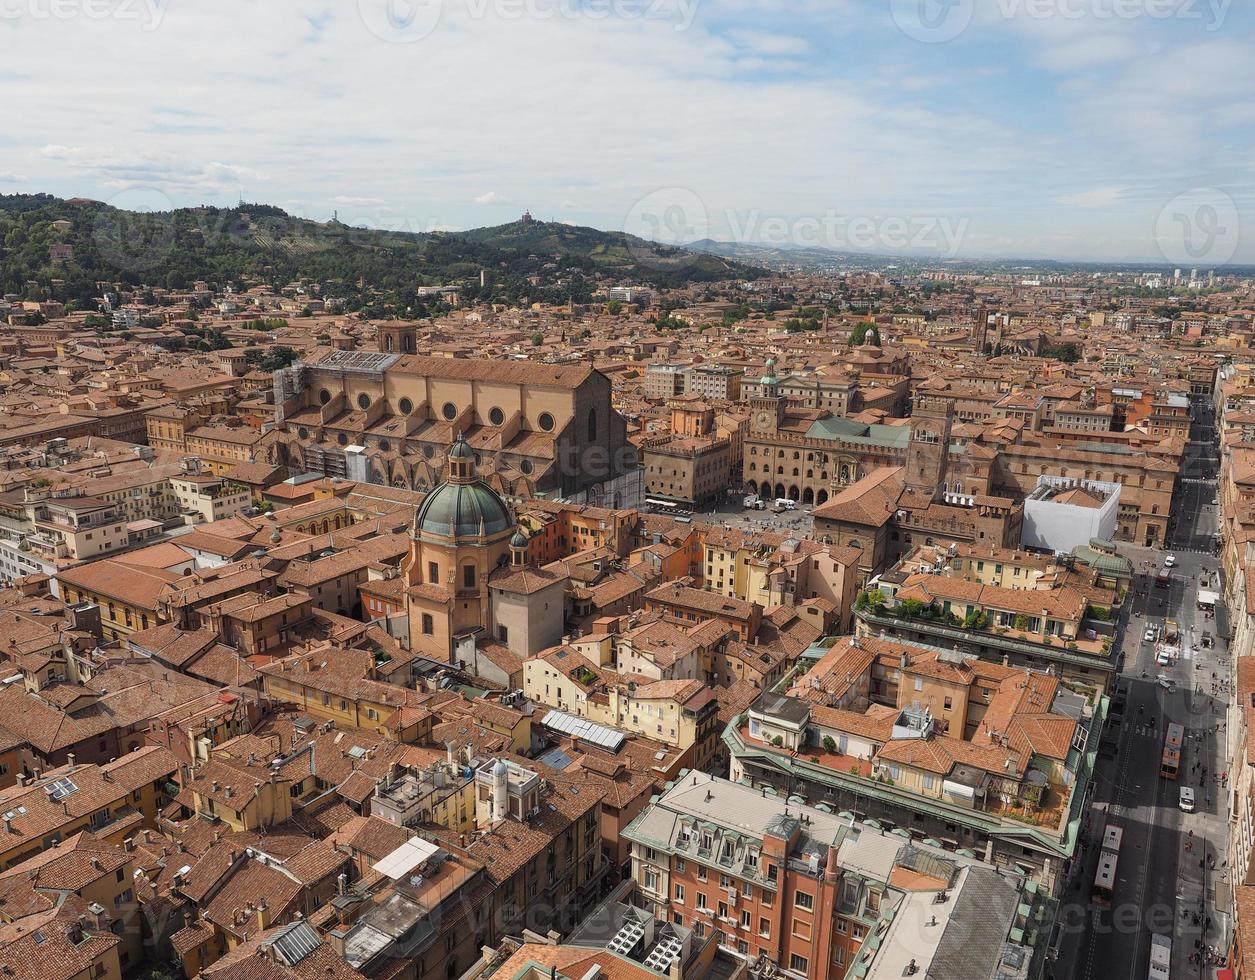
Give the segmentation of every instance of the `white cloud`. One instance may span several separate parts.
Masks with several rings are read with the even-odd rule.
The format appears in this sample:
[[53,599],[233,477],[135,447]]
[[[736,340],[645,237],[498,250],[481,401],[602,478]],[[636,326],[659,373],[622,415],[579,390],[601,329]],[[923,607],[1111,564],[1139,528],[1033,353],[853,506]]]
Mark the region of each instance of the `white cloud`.
[[250,167],[213,161],[195,162],[171,153],[149,153],[118,150],[112,147],[73,146],[51,143],[42,147],[39,154],[46,160],[65,165],[71,172],[96,177],[109,187],[125,187],[143,185],[159,185],[180,189],[222,189],[238,185],[244,181],[262,182],[267,179],[264,173]]
[[364,206],[381,205],[384,203],[383,199],[371,197],[366,197],[346,196],[340,195],[332,198],[333,202],[340,205],[357,206]]
[[1063,195],[1058,198],[1059,203],[1069,207],[1088,208],[1102,208],[1109,207],[1118,202],[1123,196],[1127,188],[1118,186],[1109,186]]
[[739,30],[730,32],[729,36],[742,49],[767,58],[802,56],[811,53],[811,44],[802,38],[782,34]]
[[478,205],[490,205],[504,202],[504,200],[495,190],[480,194],[473,198],[473,202]]

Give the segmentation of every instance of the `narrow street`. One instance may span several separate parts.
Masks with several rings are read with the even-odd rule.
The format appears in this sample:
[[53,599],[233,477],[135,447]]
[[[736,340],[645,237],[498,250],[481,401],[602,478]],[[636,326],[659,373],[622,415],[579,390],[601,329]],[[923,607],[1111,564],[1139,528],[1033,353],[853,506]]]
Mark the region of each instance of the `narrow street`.
[[[1189,445],[1167,550],[1121,547],[1135,565],[1133,591],[1121,628],[1118,647],[1125,661],[1116,696],[1124,698],[1123,720],[1109,723],[1080,851],[1061,913],[1063,934],[1053,976],[1090,980],[1147,977],[1151,934],[1170,935],[1173,940],[1173,978],[1211,978],[1215,970],[1192,958],[1199,944],[1223,947],[1228,925],[1214,909],[1223,906],[1224,838],[1227,828],[1220,789],[1222,738],[1216,736],[1223,719],[1229,669],[1226,645],[1213,615],[1198,608],[1199,586],[1216,589],[1218,561],[1214,556],[1216,451],[1210,403],[1196,399]],[[1099,909],[1090,900],[1105,812],[1106,820],[1124,830],[1111,909]],[[1179,660],[1168,665],[1157,664],[1155,643],[1143,639],[1147,625],[1162,630],[1166,619],[1177,621],[1181,639]],[[1159,775],[1167,724],[1181,724],[1186,729],[1179,776],[1176,781]],[[1156,587],[1154,574],[1169,554],[1176,558],[1169,587]],[[1182,812],[1179,793],[1187,785],[1196,791],[1195,812]]]

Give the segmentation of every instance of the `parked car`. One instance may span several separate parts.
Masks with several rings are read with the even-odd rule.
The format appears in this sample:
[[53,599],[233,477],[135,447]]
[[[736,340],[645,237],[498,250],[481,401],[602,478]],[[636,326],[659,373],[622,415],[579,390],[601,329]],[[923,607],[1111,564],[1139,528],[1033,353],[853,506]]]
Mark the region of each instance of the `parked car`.
[[1143,641],[1148,643],[1156,641],[1157,633],[1153,626],[1148,626],[1144,632]]
[[1175,566],[1176,562],[1176,557],[1172,554],[1165,556],[1163,564],[1167,568],[1171,568]]

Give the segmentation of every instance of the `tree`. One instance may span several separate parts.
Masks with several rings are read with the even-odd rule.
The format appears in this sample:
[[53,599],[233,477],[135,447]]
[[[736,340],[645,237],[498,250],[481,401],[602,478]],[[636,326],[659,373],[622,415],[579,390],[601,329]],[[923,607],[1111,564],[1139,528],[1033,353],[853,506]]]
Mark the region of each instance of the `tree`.
[[611,300],[607,305],[607,313],[616,316],[620,314],[622,310],[622,303],[617,300]]
[[822,743],[825,751],[830,753],[835,752],[837,746],[835,741],[830,735],[825,735],[822,740]]
[[268,350],[260,347],[253,347],[246,350],[245,357],[247,362],[256,366],[259,370],[271,372],[285,368],[297,359],[297,353],[293,348],[283,345],[278,345]]
[[542,346],[544,342],[543,333],[537,332],[532,335],[531,341],[534,347],[538,347]]
[[875,323],[870,321],[866,321],[858,323],[852,331],[847,345],[852,348],[865,343],[880,347],[880,340],[878,330]]

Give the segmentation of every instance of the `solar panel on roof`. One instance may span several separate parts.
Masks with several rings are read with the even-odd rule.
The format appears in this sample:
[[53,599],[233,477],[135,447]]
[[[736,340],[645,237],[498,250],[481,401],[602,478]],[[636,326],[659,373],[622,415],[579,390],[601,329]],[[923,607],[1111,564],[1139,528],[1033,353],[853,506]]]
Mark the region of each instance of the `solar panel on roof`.
[[611,751],[618,751],[626,740],[626,735],[608,727],[573,716],[555,709],[547,713],[541,723],[547,727],[572,737],[581,739]]
[[78,785],[70,777],[61,777],[45,787],[45,792],[52,801],[59,801],[79,791]]

